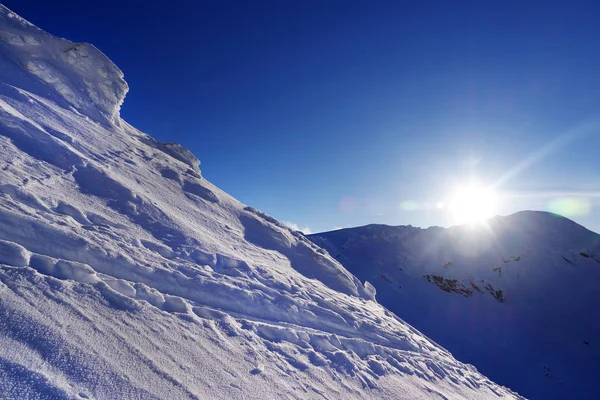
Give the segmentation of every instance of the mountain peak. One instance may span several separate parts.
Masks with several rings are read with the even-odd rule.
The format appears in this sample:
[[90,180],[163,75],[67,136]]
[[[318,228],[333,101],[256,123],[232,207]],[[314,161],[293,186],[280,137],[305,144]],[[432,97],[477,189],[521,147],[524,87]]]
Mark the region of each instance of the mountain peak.
[[596,361],[600,355],[598,349],[590,349],[589,343],[600,340],[600,325],[595,318],[600,297],[597,287],[600,276],[600,236],[565,217],[547,212],[527,210],[506,216],[496,216],[480,226],[458,226],[410,231],[405,227],[389,227],[373,225],[309,235],[314,243],[324,248],[362,281],[368,281],[374,288],[377,300],[459,357],[472,364],[492,378],[531,398],[555,399],[572,398],[593,398],[599,389],[595,379],[600,370]]
[[513,235],[517,234],[526,237],[526,240],[543,241],[564,247],[574,246],[578,244],[592,248],[597,247],[600,243],[600,235],[586,228],[572,220],[559,214],[543,211],[524,210],[507,216],[493,218],[487,222],[491,232],[497,237],[504,235]]

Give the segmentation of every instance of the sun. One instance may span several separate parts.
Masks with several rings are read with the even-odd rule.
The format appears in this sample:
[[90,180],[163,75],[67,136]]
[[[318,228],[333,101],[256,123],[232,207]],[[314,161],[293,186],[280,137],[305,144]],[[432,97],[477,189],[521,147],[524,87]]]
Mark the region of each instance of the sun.
[[481,223],[495,215],[497,204],[497,196],[492,188],[473,184],[467,186],[459,187],[454,194],[449,205],[449,210],[452,212],[455,222],[461,224],[470,224]]

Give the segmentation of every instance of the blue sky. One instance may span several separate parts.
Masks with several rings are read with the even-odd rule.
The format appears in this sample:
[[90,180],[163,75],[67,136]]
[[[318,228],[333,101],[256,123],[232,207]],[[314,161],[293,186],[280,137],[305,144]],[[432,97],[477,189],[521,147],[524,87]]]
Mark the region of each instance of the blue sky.
[[455,187],[474,179],[484,185],[497,185],[499,215],[529,208],[560,211],[593,230],[600,231],[600,45],[600,7],[592,2],[545,2],[259,1],[102,1],[81,5],[71,1],[7,0],[4,4],[35,24],[56,35],[95,44],[123,70],[131,89],[122,111],[124,119],[160,140],[181,142],[198,156],[205,177],[242,201],[281,219],[315,231],[373,223],[445,226],[454,223],[451,211],[434,206],[452,196]]

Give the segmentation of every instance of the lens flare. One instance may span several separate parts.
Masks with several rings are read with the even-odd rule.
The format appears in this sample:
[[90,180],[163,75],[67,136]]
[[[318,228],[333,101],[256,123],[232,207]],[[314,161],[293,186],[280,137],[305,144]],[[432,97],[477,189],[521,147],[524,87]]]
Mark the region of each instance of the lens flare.
[[567,197],[560,198],[554,199],[548,204],[548,209],[554,213],[568,217],[577,217],[584,216],[588,215],[591,211],[591,202],[585,198]]

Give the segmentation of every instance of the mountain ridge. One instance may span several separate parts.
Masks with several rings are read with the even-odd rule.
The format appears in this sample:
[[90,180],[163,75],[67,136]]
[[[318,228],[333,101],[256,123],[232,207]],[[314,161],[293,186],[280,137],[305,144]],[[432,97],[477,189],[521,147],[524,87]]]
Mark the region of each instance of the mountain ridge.
[[[403,227],[421,230],[436,229],[445,229],[460,228],[469,225],[473,226],[477,224],[457,224],[446,227],[435,225],[425,227],[415,226],[411,224],[405,225],[394,225],[382,223],[371,223],[373,224],[368,224],[342,228],[307,234],[306,236],[311,236],[346,230],[351,230],[359,228],[372,227],[382,227],[399,228]],[[578,223],[577,222],[557,213],[540,210],[521,210],[511,214],[505,215],[497,215],[486,220],[489,223],[498,220],[509,220],[523,215],[532,216],[556,217],[567,220],[572,223],[590,232],[597,234],[598,233]]]
[[461,360],[471,363],[486,374],[530,398],[594,398],[597,389],[593,378],[599,371],[593,360],[600,355],[592,345],[600,340],[600,325],[592,318],[600,301],[596,287],[600,274],[600,235],[564,217],[544,212],[526,211],[489,220],[485,225],[425,229],[403,226],[370,225],[310,235],[312,241],[324,248],[362,281],[369,281],[375,288],[377,301],[418,328]]

